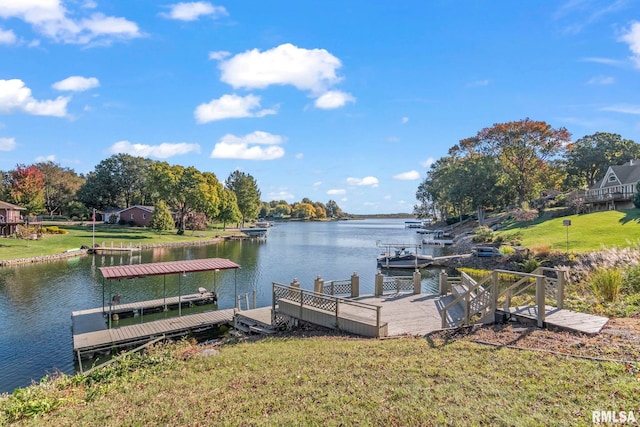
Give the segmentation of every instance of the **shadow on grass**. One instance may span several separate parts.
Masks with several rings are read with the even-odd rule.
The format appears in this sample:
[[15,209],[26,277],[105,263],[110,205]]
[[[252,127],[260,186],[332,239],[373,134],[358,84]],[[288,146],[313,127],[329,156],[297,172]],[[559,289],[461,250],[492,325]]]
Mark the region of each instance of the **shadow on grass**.
[[640,209],[631,209],[629,210],[621,211],[625,214],[624,215],[619,221],[622,225],[629,223],[640,223]]
[[[138,236],[127,234],[96,234],[95,237],[96,239],[111,240],[117,239],[126,240],[138,240],[149,239],[152,237],[146,236]],[[92,238],[92,233],[88,233],[83,235],[78,235],[78,237],[85,238]]]

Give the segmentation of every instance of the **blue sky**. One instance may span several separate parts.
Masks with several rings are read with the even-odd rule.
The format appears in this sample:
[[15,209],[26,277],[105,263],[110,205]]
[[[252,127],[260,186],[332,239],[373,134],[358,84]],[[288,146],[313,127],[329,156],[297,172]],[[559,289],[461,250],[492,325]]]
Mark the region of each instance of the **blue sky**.
[[256,177],[264,200],[334,200],[349,213],[411,212],[417,188],[430,164],[457,142],[492,124],[529,118],[569,129],[575,139],[600,131],[616,133],[640,143],[640,4],[635,0],[497,1],[397,1],[359,0],[311,2],[302,1],[166,2],[146,0],[0,0],[0,170],[10,170],[17,164],[51,160],[85,174],[113,153],[124,152],[214,172],[222,182],[237,168]]

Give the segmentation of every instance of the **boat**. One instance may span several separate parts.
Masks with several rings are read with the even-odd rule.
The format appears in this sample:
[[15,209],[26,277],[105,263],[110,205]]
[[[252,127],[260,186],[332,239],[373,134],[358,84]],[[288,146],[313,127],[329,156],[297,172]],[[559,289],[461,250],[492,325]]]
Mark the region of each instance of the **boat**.
[[453,239],[448,239],[445,237],[449,237],[448,233],[443,230],[431,230],[421,233],[425,235],[422,240],[422,244],[433,246],[440,246],[453,245],[454,242]]
[[422,221],[412,220],[408,220],[410,221],[405,221],[405,228],[421,228],[423,227],[423,223]]
[[267,232],[268,230],[267,228],[257,227],[254,227],[250,228],[244,228],[240,229],[240,231],[249,237],[254,238],[261,238],[266,237]]
[[379,244],[379,246],[385,247],[385,251],[377,257],[377,264],[379,268],[414,269],[419,269],[428,266],[433,260],[432,256],[426,255],[418,254],[418,248],[421,246],[414,244],[400,244],[390,243],[388,244]]
[[255,223],[255,225],[256,227],[261,228],[267,228],[272,226],[273,224],[268,221],[264,220],[260,220]]

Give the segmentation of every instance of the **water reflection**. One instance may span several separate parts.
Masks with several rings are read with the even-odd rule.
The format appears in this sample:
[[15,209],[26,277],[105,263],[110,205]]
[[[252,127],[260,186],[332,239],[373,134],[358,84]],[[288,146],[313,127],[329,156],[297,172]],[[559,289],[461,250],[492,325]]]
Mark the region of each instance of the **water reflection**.
[[[355,271],[359,274],[362,294],[373,293],[376,257],[383,249],[376,247],[376,241],[392,241],[417,244],[421,237],[413,230],[404,228],[404,220],[367,220],[320,223],[286,223],[270,228],[267,240],[225,241],[216,245],[157,248],[130,253],[103,254],[43,264],[33,264],[0,269],[0,327],[3,332],[0,336],[0,392],[10,391],[55,370],[70,373],[74,372],[70,315],[72,311],[102,306],[114,294],[121,294],[121,303],[160,298],[177,295],[179,287],[182,294],[196,293],[199,287],[214,291],[219,295],[218,308],[234,307],[236,293],[240,295],[256,293],[258,306],[271,305],[271,282],[289,283],[297,277],[305,289],[313,289],[313,281],[319,275],[326,280],[348,279]],[[242,266],[239,270],[188,274],[185,278],[177,275],[148,277],[141,279],[114,281],[103,281],[98,268],[105,266],[206,258],[211,257],[227,258]],[[423,275],[423,291],[435,290],[435,278]],[[424,248],[423,253],[439,255],[444,248]]]

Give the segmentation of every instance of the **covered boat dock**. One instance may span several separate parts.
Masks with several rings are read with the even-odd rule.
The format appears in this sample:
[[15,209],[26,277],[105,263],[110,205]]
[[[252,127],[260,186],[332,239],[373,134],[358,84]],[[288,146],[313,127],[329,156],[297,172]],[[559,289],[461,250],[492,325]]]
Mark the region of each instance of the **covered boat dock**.
[[[113,295],[111,283],[115,280],[143,278],[149,276],[184,275],[188,273],[228,270],[232,269],[236,271],[240,266],[232,261],[220,258],[199,259],[120,266],[99,267],[103,277],[103,302],[102,307],[72,312],[72,321],[74,353],[80,360],[82,354],[113,349],[152,340],[160,336],[183,336],[193,331],[204,331],[232,321],[235,309],[214,310],[209,313],[203,313],[182,316],[182,307],[192,304],[204,304],[217,302],[217,295],[202,288],[198,294],[182,295],[181,281],[179,282],[178,296],[167,297],[165,281],[164,298],[120,305],[118,295]],[[130,313],[140,313],[166,310],[175,307],[178,311],[178,317],[116,328],[112,328],[113,316]]]

